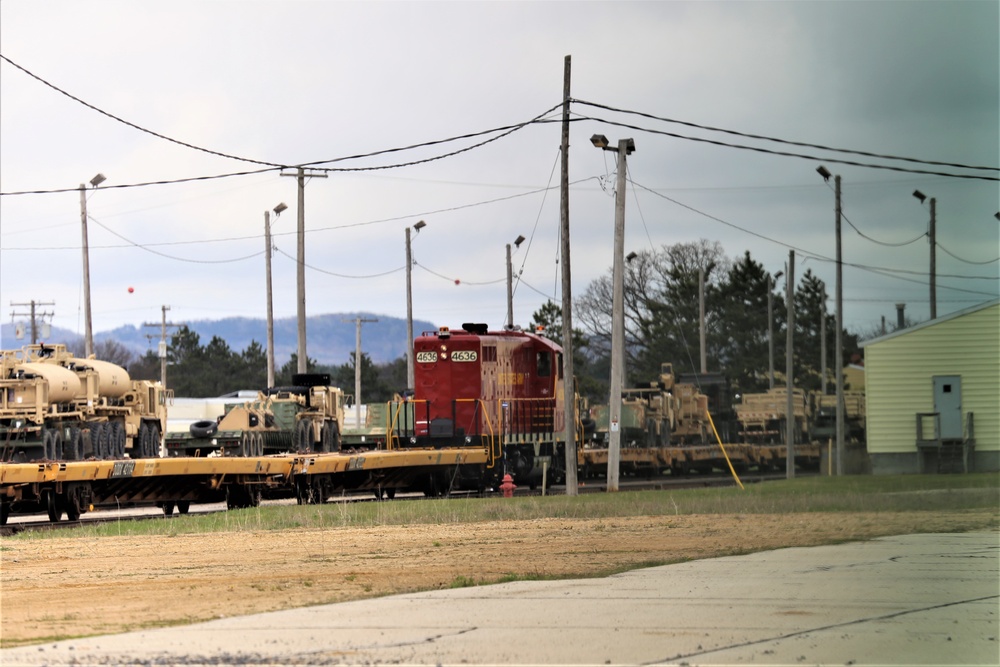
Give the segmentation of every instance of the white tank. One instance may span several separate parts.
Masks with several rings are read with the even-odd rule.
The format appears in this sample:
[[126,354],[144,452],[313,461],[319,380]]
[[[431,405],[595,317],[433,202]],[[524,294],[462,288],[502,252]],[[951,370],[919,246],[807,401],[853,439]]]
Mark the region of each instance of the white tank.
[[95,359],[83,359],[75,358],[71,360],[77,368],[86,367],[93,369],[98,375],[98,395],[106,397],[119,398],[131,389],[131,379],[126,370],[120,366],[109,362]]
[[81,385],[78,376],[73,372],[61,366],[47,363],[21,363],[16,366],[15,371],[20,370],[27,374],[34,375],[45,379],[49,384],[48,399],[50,403],[59,403],[71,401],[81,392]]

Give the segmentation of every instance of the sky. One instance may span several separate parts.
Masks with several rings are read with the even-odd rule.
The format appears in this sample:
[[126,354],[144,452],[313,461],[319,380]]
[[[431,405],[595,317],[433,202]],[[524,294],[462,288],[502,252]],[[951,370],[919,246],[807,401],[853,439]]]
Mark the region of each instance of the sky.
[[[540,118],[559,121],[565,57],[571,55],[570,214],[572,293],[577,298],[613,265],[616,155],[590,145],[594,133],[636,142],[628,161],[624,252],[648,251],[681,242],[718,241],[731,259],[748,252],[770,272],[783,271],[793,248],[797,280],[809,269],[827,283],[829,312],[835,312],[835,190],[815,172],[820,164],[842,179],[843,322],[856,333],[895,319],[897,302],[914,321],[929,318],[929,198],[936,198],[938,317],[997,298],[1000,287],[1000,89],[1000,5],[996,2],[537,2],[109,1],[2,0],[0,15],[0,306],[14,314],[34,299],[56,326],[84,332],[80,184],[86,185],[93,331],[160,321],[164,305],[173,324],[235,316],[266,317],[264,214],[283,201],[289,209],[272,218],[274,317],[296,316],[296,179],[284,175],[307,163],[323,169],[304,186],[306,312],[406,316],[405,229],[422,220],[427,226],[412,232],[412,301],[414,318],[454,327],[470,320],[501,328],[506,318],[506,245],[526,237],[512,252],[515,324],[524,325],[549,298],[561,303],[559,180],[560,122],[533,123],[507,133],[496,131]],[[674,122],[918,161],[904,161],[766,141]],[[88,183],[99,172],[107,179],[94,189]]]

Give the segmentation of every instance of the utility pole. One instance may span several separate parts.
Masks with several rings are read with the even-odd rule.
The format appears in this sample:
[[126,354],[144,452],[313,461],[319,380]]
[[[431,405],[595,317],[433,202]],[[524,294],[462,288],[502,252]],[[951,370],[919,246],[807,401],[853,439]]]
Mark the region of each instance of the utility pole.
[[841,477],[844,473],[843,465],[844,455],[844,440],[843,347],[842,337],[843,325],[843,300],[841,222],[842,218],[842,203],[841,180],[840,175],[835,175],[836,235],[836,305],[835,357],[836,403],[836,435],[837,475]]
[[29,302],[10,302],[11,307],[28,306],[30,309],[28,313],[19,313],[15,311],[11,311],[11,317],[29,317],[31,330],[31,345],[37,344],[38,340],[38,329],[37,320],[40,318],[44,320],[45,317],[51,318],[55,314],[51,312],[37,312],[36,307],[41,306],[55,306],[55,301],[43,302],[32,300]]
[[[297,366],[297,372],[302,374],[307,372],[306,326],[305,288],[305,226],[304,193],[306,173],[304,167],[298,167],[295,174],[283,173],[282,176],[294,176],[297,180],[298,189],[297,198],[297,307],[298,333]],[[311,177],[328,178],[325,173],[313,172],[307,176]]]
[[597,148],[618,153],[615,216],[613,265],[611,367],[609,413],[609,442],[607,484],[607,491],[616,493],[619,489],[619,479],[621,436],[622,387],[623,375],[624,307],[623,298],[625,191],[627,168],[627,155],[636,150],[633,139],[620,139],[617,148],[611,148],[606,137],[602,135],[594,135],[590,140]]
[[704,267],[699,267],[699,325],[700,347],[700,368],[702,374],[707,374],[707,358],[706,335],[705,306]]
[[576,405],[572,329],[572,305],[570,257],[569,192],[568,161],[571,64],[571,55],[564,57],[563,107],[562,112],[560,196],[561,255],[562,269],[561,285],[562,291],[562,325],[565,427],[564,431],[565,453],[565,492],[569,497],[578,495],[576,424]]
[[795,475],[794,438],[795,432],[794,406],[793,402],[794,380],[793,355],[793,337],[795,322],[794,293],[794,250],[790,250],[789,254],[788,271],[786,283],[787,322],[786,349],[786,391],[787,395],[786,416],[786,479],[792,479]]
[[513,278],[511,252],[511,245],[509,242],[506,246],[506,271],[507,301],[507,309],[506,324],[508,329],[513,329]]
[[827,343],[826,329],[827,321],[825,284],[821,291],[820,328],[819,328],[821,352],[821,395],[827,395]]
[[[413,265],[411,247],[410,226],[405,229],[406,273],[407,332],[406,352],[407,356],[407,390],[415,390],[415,363],[413,346],[414,342],[412,306],[412,291],[411,274]],[[413,229],[418,232],[427,225],[422,219],[413,225]]]
[[149,327],[160,327],[160,341],[158,345],[158,355],[160,359],[161,369],[161,384],[165,389],[167,386],[167,338],[166,336],[168,327],[179,327],[179,324],[166,322],[166,312],[171,308],[164,304],[161,308],[161,324],[144,322],[142,326]]
[[355,363],[355,396],[356,420],[356,427],[360,428],[361,424],[361,418],[360,414],[361,406],[361,327],[363,323],[374,323],[380,321],[377,319],[369,319],[358,317],[353,320],[342,320],[345,322],[354,322],[356,325],[356,340]]
[[[835,175],[835,225],[836,247],[836,290],[835,317],[836,321],[835,342],[836,420],[836,441],[837,475],[843,475],[844,443],[843,351],[842,333],[843,329],[842,251],[841,235],[842,204],[840,175]],[[815,169],[827,183],[832,174],[822,165]],[[918,192],[913,193],[917,197]]]
[[769,363],[769,371],[768,375],[769,381],[769,389],[774,389],[775,380],[774,361],[774,338],[773,325],[774,321],[773,312],[773,291],[775,287],[775,280],[783,275],[783,271],[779,271],[773,277],[768,275],[768,337]]
[[930,297],[930,316],[931,320],[936,319],[936,198],[931,197],[930,200],[930,215],[929,232],[930,254],[930,273],[929,277]]

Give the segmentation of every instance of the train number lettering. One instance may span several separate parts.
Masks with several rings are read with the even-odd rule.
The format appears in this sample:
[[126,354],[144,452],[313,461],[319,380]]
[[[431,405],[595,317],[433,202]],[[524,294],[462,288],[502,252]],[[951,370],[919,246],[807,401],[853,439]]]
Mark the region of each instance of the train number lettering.
[[133,475],[135,465],[135,461],[122,461],[114,463],[112,472],[110,476],[113,478],[122,477],[129,477]]
[[432,351],[422,351],[416,353],[416,361],[419,363],[432,363],[437,361],[437,356],[436,352]]
[[451,360],[454,362],[475,362],[478,358],[478,354],[476,351],[468,350],[459,350],[451,352]]

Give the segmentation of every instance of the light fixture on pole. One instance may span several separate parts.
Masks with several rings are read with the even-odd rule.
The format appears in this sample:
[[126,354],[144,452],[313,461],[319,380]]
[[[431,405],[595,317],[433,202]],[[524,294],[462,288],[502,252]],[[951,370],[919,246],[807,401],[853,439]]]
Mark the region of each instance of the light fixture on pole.
[[[505,328],[510,329],[514,329],[513,312],[513,282],[512,255],[511,244],[506,244],[506,272],[507,294],[507,318]],[[525,239],[522,235],[518,235],[514,242],[514,245],[517,249]]]
[[[932,197],[929,200],[930,216],[928,236],[930,249],[929,284],[930,316],[931,320],[936,319],[936,199]],[[912,195],[923,204],[927,198],[921,191],[915,190]]]
[[624,252],[625,187],[627,171],[627,156],[636,150],[633,139],[620,139],[616,148],[612,148],[604,135],[594,134],[591,139],[592,144],[599,149],[618,153],[618,167],[616,191],[613,268],[613,286],[610,396],[609,407],[609,445],[607,479],[607,491],[619,491],[619,486],[623,370],[624,324],[624,295],[623,290]]
[[[266,305],[267,323],[267,388],[275,386],[275,367],[274,344],[273,316],[272,281],[271,265],[273,249],[270,230],[270,211],[265,211],[265,249],[266,271],[266,295],[267,301]],[[282,201],[272,209],[276,218],[289,207]]]
[[[94,351],[91,300],[89,260],[88,219],[86,204],[86,187],[83,183],[79,187],[80,193],[82,236],[83,270],[84,288],[85,330],[85,358],[89,358]],[[106,177],[102,173],[98,173],[90,181],[91,186],[95,188],[105,181]]]
[[[841,178],[838,174],[835,178],[835,220],[836,254],[835,343],[836,419],[835,435],[836,439],[836,467],[838,476],[843,475],[844,445],[844,408],[843,345],[842,338],[843,322],[842,254],[841,231],[842,208],[841,187]],[[821,165],[817,170],[826,182],[832,174]],[[787,307],[794,307],[791,302]]]
[[[412,318],[412,292],[411,277],[412,261],[410,227],[406,227],[405,231],[406,273],[407,330],[407,342],[406,346],[407,356],[407,390],[415,390],[415,369],[413,345],[414,341]],[[417,233],[427,225],[422,219],[412,226]]]

